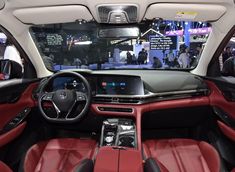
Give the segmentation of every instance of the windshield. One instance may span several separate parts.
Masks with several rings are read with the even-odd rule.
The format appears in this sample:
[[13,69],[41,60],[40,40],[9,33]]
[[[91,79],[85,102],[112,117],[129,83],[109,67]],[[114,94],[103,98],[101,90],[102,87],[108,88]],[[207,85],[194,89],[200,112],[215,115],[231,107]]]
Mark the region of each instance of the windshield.
[[[40,53],[46,67],[50,70],[79,69],[103,70],[106,69],[191,69],[196,67],[211,29],[210,24],[201,22],[167,21],[145,21],[134,26],[135,28],[139,28],[140,32],[137,37],[118,37],[114,38],[110,37],[100,36],[99,33],[106,34],[103,30],[100,32],[100,28],[116,27],[115,25],[102,25],[95,22],[88,22],[80,21],[79,22],[60,24],[56,24],[35,26],[31,27],[31,34]],[[117,27],[116,30],[113,30],[107,34],[117,33],[120,34],[122,30]],[[127,26],[123,25],[127,28],[132,26]]]

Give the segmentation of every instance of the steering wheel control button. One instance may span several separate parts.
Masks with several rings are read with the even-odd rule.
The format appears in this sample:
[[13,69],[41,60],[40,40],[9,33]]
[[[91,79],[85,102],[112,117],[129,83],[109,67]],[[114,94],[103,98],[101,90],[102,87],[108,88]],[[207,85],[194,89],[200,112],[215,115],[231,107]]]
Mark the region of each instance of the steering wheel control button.
[[47,101],[51,101],[53,97],[53,95],[49,93],[47,94],[43,97],[43,100]]
[[77,95],[77,101],[85,101],[86,100],[85,96],[81,95]]

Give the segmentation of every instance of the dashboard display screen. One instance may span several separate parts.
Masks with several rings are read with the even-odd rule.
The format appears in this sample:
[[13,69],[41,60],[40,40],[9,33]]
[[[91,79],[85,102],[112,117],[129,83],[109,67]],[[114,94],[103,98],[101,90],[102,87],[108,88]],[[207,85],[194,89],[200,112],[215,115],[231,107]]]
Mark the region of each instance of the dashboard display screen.
[[74,89],[80,91],[85,91],[85,87],[83,83],[73,77],[59,77],[54,79],[52,85],[53,91],[55,91],[61,89]]
[[99,77],[99,79],[97,81],[97,94],[114,95],[144,95],[144,92],[143,83],[140,77],[134,76],[102,76],[104,77]]

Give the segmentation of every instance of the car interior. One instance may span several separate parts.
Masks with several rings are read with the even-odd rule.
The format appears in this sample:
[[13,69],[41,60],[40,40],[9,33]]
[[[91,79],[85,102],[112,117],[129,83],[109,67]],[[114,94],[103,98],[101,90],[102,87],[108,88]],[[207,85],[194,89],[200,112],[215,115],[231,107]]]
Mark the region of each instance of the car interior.
[[[116,0],[112,1],[102,0],[0,0],[0,143],[0,172],[235,172],[235,29],[235,0],[144,0]],[[14,51],[14,58],[8,55]]]

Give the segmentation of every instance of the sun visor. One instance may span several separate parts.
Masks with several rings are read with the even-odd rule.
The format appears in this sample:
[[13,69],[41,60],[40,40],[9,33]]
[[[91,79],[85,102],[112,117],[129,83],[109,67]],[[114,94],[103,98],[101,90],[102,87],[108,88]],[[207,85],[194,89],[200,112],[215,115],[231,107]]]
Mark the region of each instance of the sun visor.
[[226,8],[225,7],[221,5],[205,4],[184,4],[162,3],[160,4],[154,4],[150,6],[147,10],[145,17],[147,19],[161,18],[165,20],[170,20],[191,21],[202,21],[200,22],[209,21],[215,21],[219,19],[226,12]]
[[19,19],[22,23],[31,24],[37,24],[35,25],[42,24],[47,24],[64,23],[73,22],[77,20],[84,20],[89,21],[93,18],[91,14],[87,8],[83,6],[79,5],[74,5],[70,6],[60,6],[46,7],[34,8],[18,9],[13,12],[14,16]]

